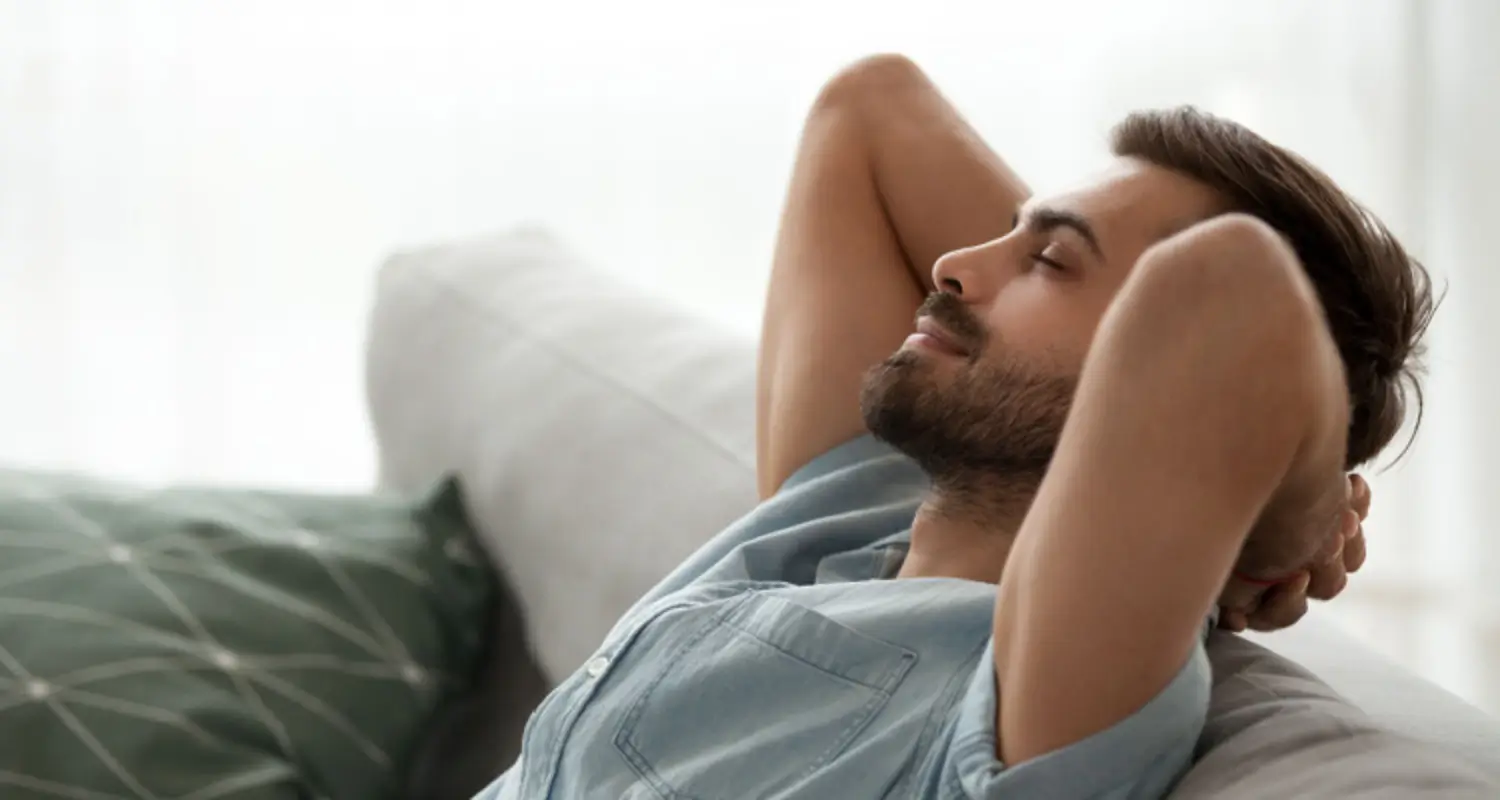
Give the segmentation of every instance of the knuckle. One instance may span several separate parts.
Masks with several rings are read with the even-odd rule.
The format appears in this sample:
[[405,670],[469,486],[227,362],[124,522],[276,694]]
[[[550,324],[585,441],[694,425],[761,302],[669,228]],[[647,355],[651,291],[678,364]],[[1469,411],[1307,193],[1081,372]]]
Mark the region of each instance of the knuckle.
[[1291,626],[1300,620],[1308,611],[1308,602],[1306,596],[1300,594],[1294,597],[1289,597],[1285,603],[1277,607],[1269,616],[1271,622],[1275,627],[1282,628]]
[[1329,600],[1334,598],[1343,590],[1347,583],[1347,575],[1342,564],[1333,564],[1326,568],[1312,586],[1308,593],[1311,598],[1322,600]]
[[1352,546],[1346,549],[1344,560],[1345,572],[1356,572],[1362,567],[1366,559],[1366,554],[1364,545],[1361,539],[1356,546]]

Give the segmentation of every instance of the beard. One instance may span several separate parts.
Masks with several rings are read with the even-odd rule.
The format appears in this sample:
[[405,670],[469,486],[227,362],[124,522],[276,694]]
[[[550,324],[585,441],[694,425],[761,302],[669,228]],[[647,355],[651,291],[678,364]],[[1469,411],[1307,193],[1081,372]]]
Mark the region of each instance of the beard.
[[976,512],[987,506],[1028,504],[1053,458],[1077,385],[1077,376],[1044,372],[1002,352],[985,353],[999,349],[967,307],[952,294],[935,292],[918,310],[951,332],[969,354],[958,371],[944,370],[930,355],[902,349],[867,373],[861,394],[861,412],[871,434],[912,457],[928,475],[935,491],[951,504],[965,506]]

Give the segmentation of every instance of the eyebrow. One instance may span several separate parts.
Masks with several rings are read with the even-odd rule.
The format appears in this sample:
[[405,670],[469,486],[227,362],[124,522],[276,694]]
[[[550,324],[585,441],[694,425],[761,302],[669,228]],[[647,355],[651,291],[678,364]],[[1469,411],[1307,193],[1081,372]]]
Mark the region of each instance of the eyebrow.
[[1071,211],[1043,206],[1024,208],[1019,215],[1019,221],[1039,232],[1046,233],[1061,227],[1069,228],[1076,232],[1086,243],[1095,256],[1103,261],[1104,257],[1097,235],[1088,219],[1082,215]]

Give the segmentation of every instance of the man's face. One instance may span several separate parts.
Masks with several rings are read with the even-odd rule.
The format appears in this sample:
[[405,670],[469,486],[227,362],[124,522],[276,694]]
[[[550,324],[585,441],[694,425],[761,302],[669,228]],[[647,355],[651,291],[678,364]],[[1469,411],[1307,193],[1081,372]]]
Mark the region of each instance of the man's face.
[[1043,200],[1027,201],[1012,232],[998,239],[943,256],[933,269],[937,289],[918,313],[917,330],[895,354],[868,375],[861,400],[865,421],[871,432],[917,459],[938,486],[967,486],[991,474],[1011,480],[1039,481],[1052,457],[1082,365],[1100,319],[1139,257],[1154,243],[1226,209],[1217,193],[1189,178],[1134,159],[1121,159],[1102,176],[1078,189]]

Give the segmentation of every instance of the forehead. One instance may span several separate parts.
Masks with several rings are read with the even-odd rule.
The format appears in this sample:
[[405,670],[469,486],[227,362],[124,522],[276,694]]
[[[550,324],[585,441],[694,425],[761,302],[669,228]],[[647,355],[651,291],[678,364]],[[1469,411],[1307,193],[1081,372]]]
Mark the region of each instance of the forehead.
[[1226,199],[1204,184],[1185,175],[1133,158],[1120,158],[1102,172],[1066,191],[1033,202],[1037,205],[1074,212],[1086,218],[1096,233],[1106,258],[1112,261],[1118,258],[1132,261],[1150,245],[1198,222],[1229,210]]

